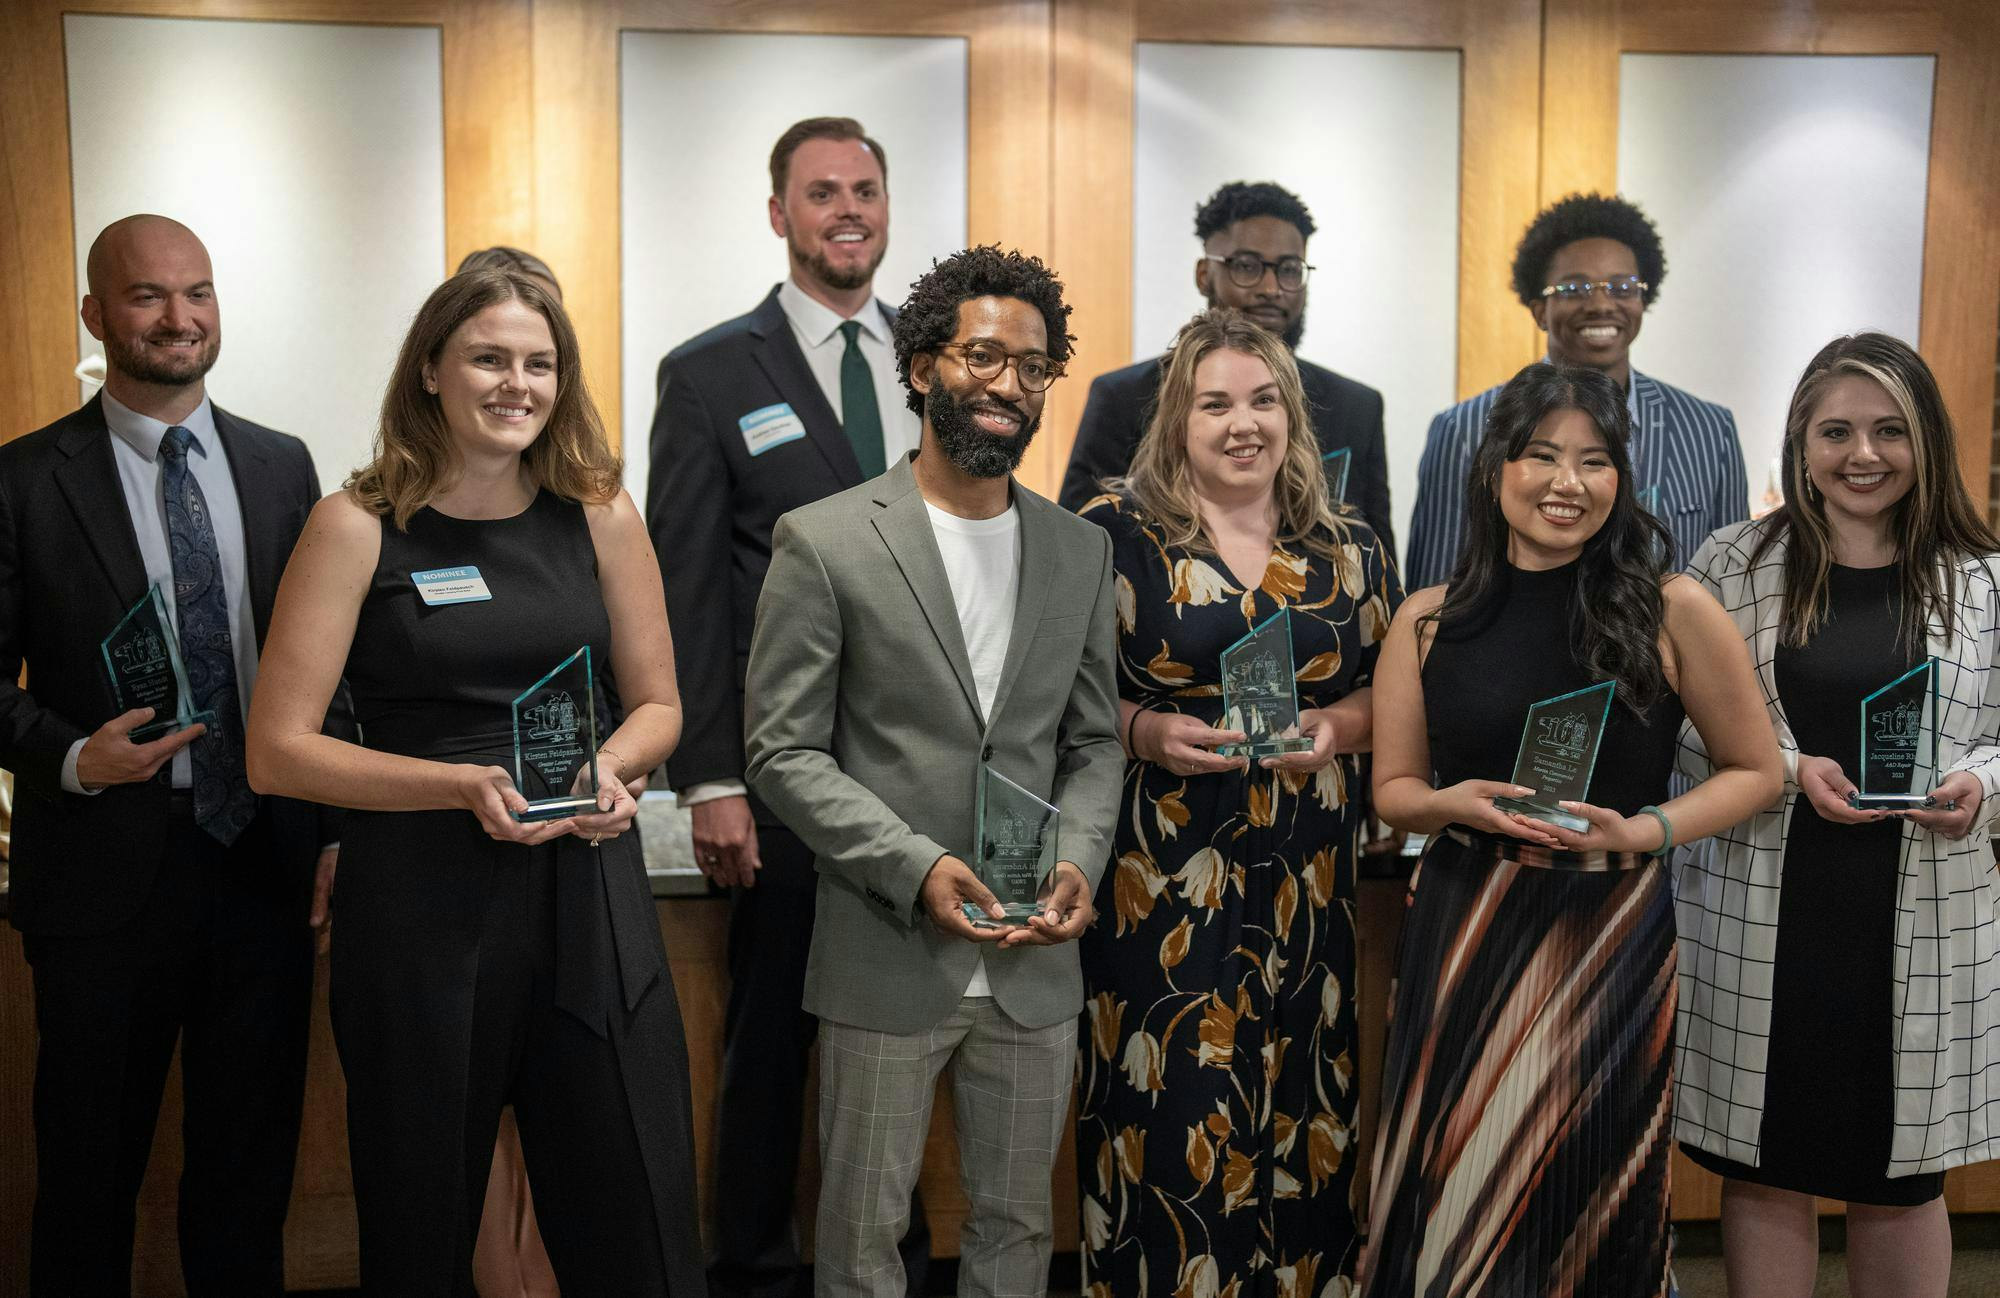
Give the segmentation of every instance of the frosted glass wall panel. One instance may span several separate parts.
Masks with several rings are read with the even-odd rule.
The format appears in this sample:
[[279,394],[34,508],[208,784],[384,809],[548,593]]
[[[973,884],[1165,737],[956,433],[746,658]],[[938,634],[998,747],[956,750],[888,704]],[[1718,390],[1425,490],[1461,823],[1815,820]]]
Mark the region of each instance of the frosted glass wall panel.
[[767,213],[769,150],[787,125],[809,116],[854,116],[881,144],[888,159],[891,223],[887,254],[875,277],[881,299],[900,305],[911,282],[937,257],[964,247],[967,227],[967,47],[964,39],[625,32],[621,48],[621,172],[624,449],[628,487],[643,501],[658,362],[668,351],[705,329],[752,310],[787,273],[786,243],[771,231]]
[[[70,15],[65,20],[78,284],[90,242],[111,220],[140,211],[169,215],[195,230],[211,253],[221,317],[222,347],[208,384],[217,405],[302,438],[311,448],[323,487],[331,491],[368,454],[384,384],[409,321],[445,267],[440,40],[435,28]],[[196,69],[199,93],[171,93]],[[86,356],[102,348],[78,325]],[[158,104],[134,107],[156,90]]]
[[1455,401],[1460,61],[1458,52],[1148,43],[1136,46],[1133,359],[1157,355],[1202,303],[1192,273],[1202,249],[1192,235],[1195,207],[1219,185],[1230,180],[1273,180],[1301,194],[1319,227],[1310,244],[1310,303],[1301,356],[1383,391],[1397,536],[1406,536],[1424,434],[1431,416]]
[[1667,250],[1669,274],[1633,351],[1637,368],[1733,409],[1743,442],[1753,511],[1776,489],[1775,465],[1789,396],[1804,365],[1823,344],[1839,334],[1874,328],[1917,341],[1934,61],[1920,57],[1627,55],[1621,59],[1619,186],[1653,216]]

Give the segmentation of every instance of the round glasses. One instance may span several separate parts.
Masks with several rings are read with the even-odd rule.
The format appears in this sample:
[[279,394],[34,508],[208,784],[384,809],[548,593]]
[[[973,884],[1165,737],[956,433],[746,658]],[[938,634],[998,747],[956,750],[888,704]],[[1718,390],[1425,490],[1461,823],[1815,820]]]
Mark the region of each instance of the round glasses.
[[1601,290],[1611,299],[1626,300],[1642,296],[1650,286],[1634,275],[1601,281],[1572,280],[1545,287],[1539,295],[1546,299],[1551,297],[1564,301],[1585,301],[1595,292]]
[[1222,264],[1232,282],[1239,287],[1250,288],[1260,284],[1268,270],[1275,275],[1277,286],[1283,291],[1297,291],[1303,287],[1312,268],[1299,257],[1288,256],[1271,261],[1254,252],[1238,252],[1226,257],[1206,254],[1205,260]]
[[1041,353],[1012,354],[994,344],[982,342],[944,344],[938,350],[956,352],[964,367],[973,377],[985,381],[996,379],[1010,362],[1015,368],[1020,385],[1026,391],[1039,393],[1047,390],[1064,372],[1064,367]]

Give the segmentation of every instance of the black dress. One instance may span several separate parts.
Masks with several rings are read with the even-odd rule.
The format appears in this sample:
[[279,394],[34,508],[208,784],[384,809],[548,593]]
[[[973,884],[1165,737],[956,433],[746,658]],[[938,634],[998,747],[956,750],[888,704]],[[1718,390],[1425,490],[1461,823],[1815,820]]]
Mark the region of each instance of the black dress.
[[[1801,792],[1790,807],[1781,879],[1759,1165],[1754,1167],[1683,1145],[1690,1158],[1718,1175],[1844,1201],[1895,1206],[1921,1205],[1943,1193],[1943,1173],[1887,1177],[1894,1123],[1893,971],[1901,818],[1850,826],[1824,820]],[[1779,698],[1801,753],[1832,758],[1852,780],[1859,775],[1860,700],[1919,663],[1921,655],[1898,643],[1901,565],[1867,569],[1836,566],[1830,570],[1828,620],[1805,646],[1777,648],[1773,663]]]
[[[1649,855],[1557,851],[1452,826],[1434,838],[1413,881],[1393,992],[1371,1201],[1369,1263],[1361,1292],[1374,1298],[1640,1297],[1667,1293],[1667,1220],[1675,938],[1667,867]],[[1483,613],[1440,626],[1421,671],[1435,785],[1511,777],[1527,709],[1535,702],[1596,684],[1568,643],[1577,573],[1573,565],[1545,572],[1508,571]],[[1678,696],[1668,692],[1641,719],[1614,701],[1587,800],[1629,815],[1664,800],[1682,711]]]
[[[635,832],[594,847],[570,834],[534,848],[491,840],[469,810],[350,813],[343,832],[331,977],[332,1018],[345,1074],[364,1289],[371,1293],[471,1294],[470,1262],[501,1107],[514,1104],[544,1239],[564,1294],[702,1295],[686,1053],[679,1014]],[[596,555],[582,506],[543,491],[522,514],[499,520],[461,520],[423,509],[402,532],[384,517],[380,558],[360,612],[346,671],[365,745],[378,751],[512,769],[512,699],[586,642],[596,662],[609,661],[610,627],[596,577]],[[429,607],[416,593],[412,572],[476,565],[493,595],[487,600]]]

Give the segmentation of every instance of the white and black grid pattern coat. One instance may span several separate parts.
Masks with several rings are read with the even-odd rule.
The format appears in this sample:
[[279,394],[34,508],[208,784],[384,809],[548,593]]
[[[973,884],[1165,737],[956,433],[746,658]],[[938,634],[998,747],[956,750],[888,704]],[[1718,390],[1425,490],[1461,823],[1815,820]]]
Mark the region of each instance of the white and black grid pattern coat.
[[[1944,771],[1970,771],[1984,791],[1972,832],[1956,842],[1905,821],[1899,864],[1892,997],[1895,1127],[1887,1176],[1934,1173],[2000,1156],[2000,890],[1988,828],[2000,808],[2000,675],[1995,660],[2000,601],[1990,555],[1959,562],[1952,638],[1934,623],[1927,627],[1928,653],[1937,659],[1941,711],[1939,764]],[[1786,824],[1797,786],[1798,749],[1777,694],[1773,665],[1783,611],[1785,543],[1777,542],[1752,566],[1763,525],[1751,521],[1719,529],[1700,549],[1687,572],[1716,595],[1748,642],[1785,763],[1785,791],[1777,804],[1678,855],[1676,874],[1679,963],[1675,1109],[1677,1138],[1710,1154],[1758,1166]],[[1712,770],[1692,725],[1683,727],[1679,766],[1693,779]]]

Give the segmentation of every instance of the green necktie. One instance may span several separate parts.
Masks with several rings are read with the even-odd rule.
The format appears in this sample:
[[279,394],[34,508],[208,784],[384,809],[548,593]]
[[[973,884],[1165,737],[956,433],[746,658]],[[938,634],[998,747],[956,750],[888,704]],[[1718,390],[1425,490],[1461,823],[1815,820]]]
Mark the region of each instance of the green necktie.
[[881,419],[872,372],[859,346],[860,322],[849,320],[840,325],[846,344],[841,366],[841,387],[844,431],[853,449],[864,481],[882,475],[886,467]]

